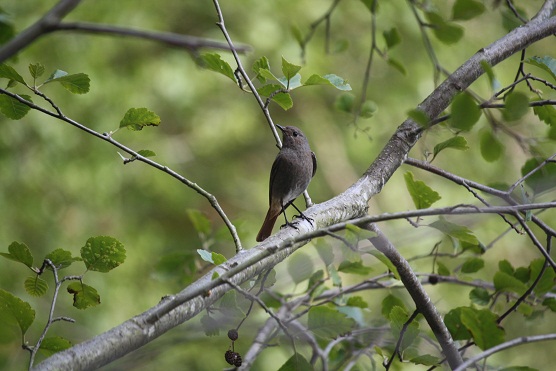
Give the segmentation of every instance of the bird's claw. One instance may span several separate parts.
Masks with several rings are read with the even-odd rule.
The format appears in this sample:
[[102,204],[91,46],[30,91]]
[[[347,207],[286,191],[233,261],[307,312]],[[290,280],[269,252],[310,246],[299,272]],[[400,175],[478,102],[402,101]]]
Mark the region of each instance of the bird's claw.
[[302,213],[299,214],[301,215],[294,215],[294,218],[299,218],[303,219],[307,221],[311,224],[312,227],[313,225],[314,219],[310,218],[306,216]]

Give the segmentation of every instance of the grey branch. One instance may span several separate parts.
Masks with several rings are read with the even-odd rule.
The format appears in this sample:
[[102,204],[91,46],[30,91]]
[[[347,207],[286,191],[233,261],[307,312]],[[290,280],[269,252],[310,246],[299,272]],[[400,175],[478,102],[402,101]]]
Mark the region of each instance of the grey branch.
[[[0,50],[0,63],[13,56],[33,42],[46,34],[58,31],[73,31],[86,32],[96,34],[101,34],[127,36],[141,38],[156,41],[172,46],[185,48],[190,51],[195,51],[201,48],[207,48],[225,50],[231,50],[227,43],[193,36],[169,33],[130,29],[116,26],[77,22],[67,23],[62,23],[62,19],[74,9],[82,0],[61,0],[44,16],[32,25],[23,31],[3,46]],[[249,46],[241,45],[235,47],[235,51],[244,52],[250,50]]]
[[548,334],[544,335],[540,335],[524,337],[520,337],[498,345],[491,348],[467,360],[453,371],[463,371],[474,364],[482,359],[486,358],[493,354],[506,349],[534,342],[556,340],[556,334]]

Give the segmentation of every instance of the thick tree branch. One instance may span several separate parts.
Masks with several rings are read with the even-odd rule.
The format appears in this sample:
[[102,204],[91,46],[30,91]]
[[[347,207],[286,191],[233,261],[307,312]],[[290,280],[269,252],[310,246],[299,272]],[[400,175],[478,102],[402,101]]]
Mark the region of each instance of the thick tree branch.
[[369,239],[377,249],[385,255],[396,267],[401,280],[415,303],[417,311],[423,314],[440,345],[447,360],[451,368],[455,368],[463,362],[457,347],[452,338],[440,315],[409,264],[384,235],[375,224],[368,224],[367,229],[377,233],[377,236]]
[[44,16],[35,23],[12,39],[0,49],[0,63],[11,57],[43,35],[49,32],[69,13],[82,1],[80,0],[61,0]]
[[[125,36],[145,39],[163,43],[170,46],[184,48],[190,51],[196,51],[202,48],[207,48],[221,50],[231,50],[227,43],[194,36],[172,33],[138,30],[123,27],[82,22],[61,22],[63,18],[75,8],[82,0],[62,0],[49,12],[42,18],[14,38],[0,49],[0,63],[16,54],[40,37],[46,34],[59,31],[73,31],[86,33]],[[250,47],[245,45],[235,46],[235,51],[242,52],[250,51]]]

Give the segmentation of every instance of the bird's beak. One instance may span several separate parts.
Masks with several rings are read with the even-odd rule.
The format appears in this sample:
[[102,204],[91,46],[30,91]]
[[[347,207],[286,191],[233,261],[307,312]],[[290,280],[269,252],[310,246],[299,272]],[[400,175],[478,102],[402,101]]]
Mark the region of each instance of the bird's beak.
[[275,126],[281,130],[283,133],[285,129],[286,128],[280,125],[276,124]]

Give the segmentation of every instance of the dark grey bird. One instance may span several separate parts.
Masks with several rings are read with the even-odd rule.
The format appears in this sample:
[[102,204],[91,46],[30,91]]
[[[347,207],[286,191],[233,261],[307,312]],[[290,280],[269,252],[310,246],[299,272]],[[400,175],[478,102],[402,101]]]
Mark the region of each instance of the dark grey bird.
[[[311,150],[307,139],[301,130],[293,126],[284,127],[279,125],[275,125],[283,132],[283,144],[272,166],[270,177],[269,198],[269,208],[262,226],[257,236],[256,241],[261,242],[271,235],[273,227],[278,216],[283,213],[286,220],[286,225],[289,225],[285,212],[286,208],[293,203],[294,200],[306,190],[317,169],[317,162],[315,154]],[[294,204],[295,209],[300,212],[300,216],[308,220]]]

